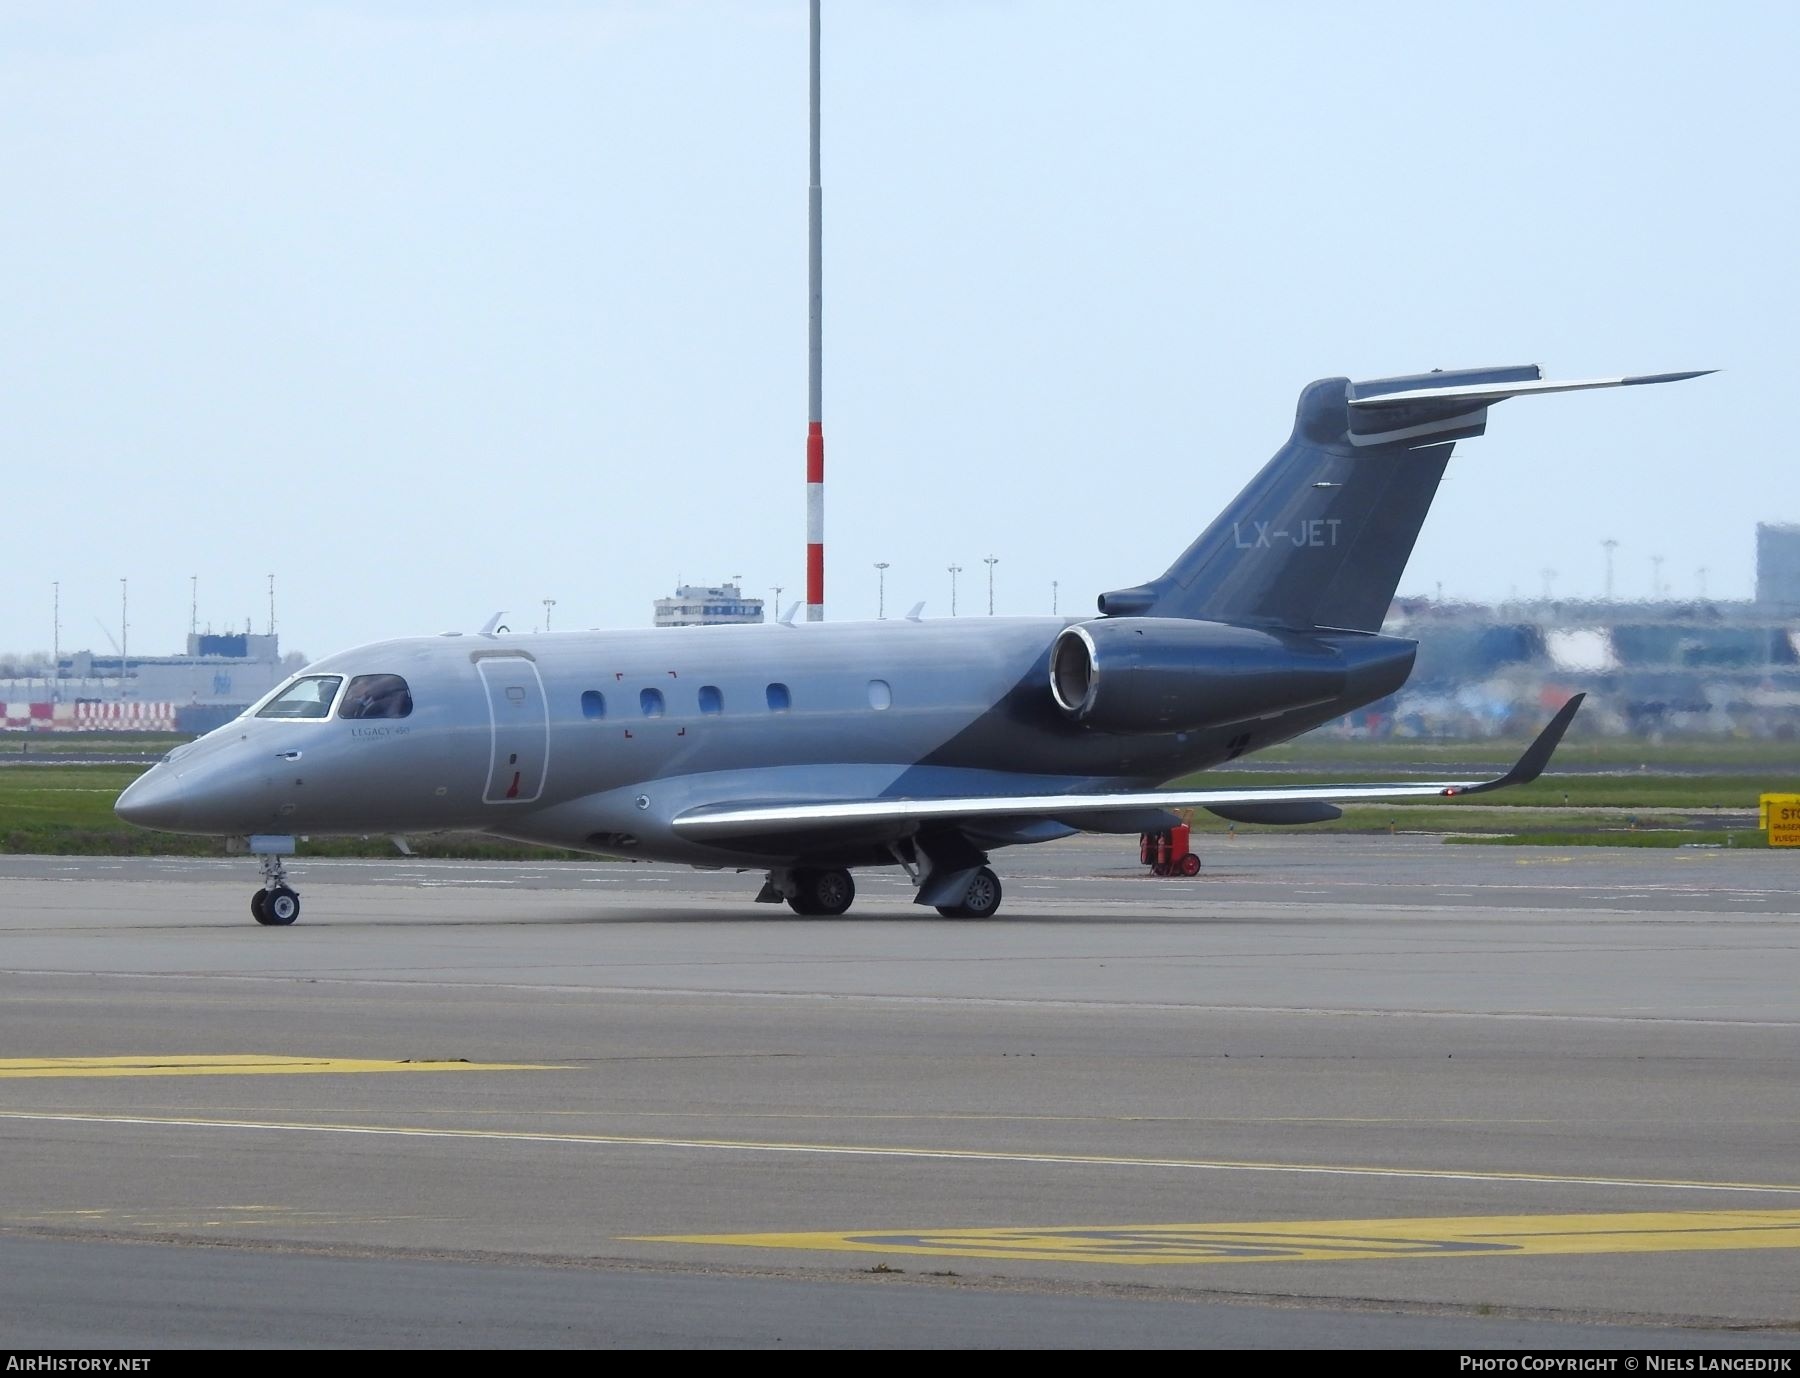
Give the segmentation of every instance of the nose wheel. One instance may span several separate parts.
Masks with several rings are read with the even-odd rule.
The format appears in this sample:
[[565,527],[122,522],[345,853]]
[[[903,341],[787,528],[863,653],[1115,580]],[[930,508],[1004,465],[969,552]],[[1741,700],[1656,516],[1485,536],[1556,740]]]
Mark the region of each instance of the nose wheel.
[[258,858],[264,881],[262,888],[254,891],[251,902],[251,912],[257,923],[266,926],[285,926],[293,924],[299,916],[301,906],[298,894],[287,885],[285,870],[280,855],[260,854]]
[[271,890],[258,890],[253,893],[251,908],[253,916],[259,924],[267,926],[284,926],[293,924],[300,914],[300,899],[296,892],[285,886],[279,886]]

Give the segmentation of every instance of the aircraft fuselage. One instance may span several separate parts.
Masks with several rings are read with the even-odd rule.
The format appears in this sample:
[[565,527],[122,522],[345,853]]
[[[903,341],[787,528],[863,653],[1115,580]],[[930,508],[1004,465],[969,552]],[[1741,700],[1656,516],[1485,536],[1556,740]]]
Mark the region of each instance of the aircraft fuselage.
[[[1255,675],[1256,715],[1173,730],[1101,731],[1073,719],[1050,689],[1049,654],[1058,634],[1083,618],[979,618],[425,637],[375,643],[316,662],[303,675],[342,678],[323,716],[295,719],[248,712],[155,765],[121,800],[120,813],[147,826],[215,835],[391,835],[466,829],[576,850],[720,866],[779,865],[808,849],[804,837],[720,845],[678,837],[670,822],[685,809],[726,798],[758,803],[1022,790],[1056,793],[1152,785],[1290,737],[1394,690],[1411,670],[1414,643],[1363,632],[1282,633],[1218,626],[1219,645],[1241,659],[1193,663],[1193,676],[1217,675],[1223,702],[1241,700],[1245,675]],[[400,676],[411,698],[405,716],[349,718],[348,687],[365,676]],[[1330,672],[1283,696],[1288,657]],[[1041,827],[1013,841],[1067,835]],[[1262,658],[1246,669],[1244,646]]]

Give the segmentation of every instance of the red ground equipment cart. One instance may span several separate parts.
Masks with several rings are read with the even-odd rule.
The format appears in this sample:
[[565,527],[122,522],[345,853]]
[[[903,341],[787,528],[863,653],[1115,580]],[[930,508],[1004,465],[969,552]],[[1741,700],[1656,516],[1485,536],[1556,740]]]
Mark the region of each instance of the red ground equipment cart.
[[1152,873],[1159,877],[1178,875],[1192,877],[1201,871],[1201,858],[1189,849],[1190,830],[1187,824],[1177,824],[1172,828],[1140,835],[1140,860],[1151,868]]

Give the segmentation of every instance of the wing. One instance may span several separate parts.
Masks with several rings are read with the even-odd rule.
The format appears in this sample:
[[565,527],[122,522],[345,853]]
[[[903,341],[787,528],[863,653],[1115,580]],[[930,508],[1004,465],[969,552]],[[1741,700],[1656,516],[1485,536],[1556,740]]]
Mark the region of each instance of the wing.
[[688,810],[671,820],[677,834],[700,842],[789,830],[937,822],[974,822],[985,819],[1053,818],[1079,826],[1082,817],[1126,813],[1134,810],[1444,797],[1482,793],[1532,781],[1543,771],[1586,696],[1578,693],[1568,701],[1504,776],[1484,780],[1192,790],[1165,790],[1045,795],[1000,795],[927,798],[883,798],[774,804],[708,804]]

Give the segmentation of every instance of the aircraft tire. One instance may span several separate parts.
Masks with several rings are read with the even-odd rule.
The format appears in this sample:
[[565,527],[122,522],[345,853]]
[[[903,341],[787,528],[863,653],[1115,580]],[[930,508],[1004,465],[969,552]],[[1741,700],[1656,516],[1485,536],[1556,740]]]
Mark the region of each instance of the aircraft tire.
[[251,912],[257,923],[264,924],[268,923],[265,913],[266,890],[259,888],[253,892],[251,903]]
[[986,919],[998,911],[1002,897],[1002,888],[998,877],[990,868],[984,867],[976,872],[962,903],[952,906],[938,906],[939,913],[947,917],[970,919]]
[[1201,858],[1196,854],[1190,853],[1180,862],[1180,874],[1186,877],[1197,876],[1202,868]]
[[290,926],[298,918],[301,906],[299,896],[285,885],[267,893],[259,921],[268,926]]
[[841,868],[797,870],[794,877],[797,892],[788,902],[797,915],[835,917],[847,912],[854,900],[856,887],[849,871]]

